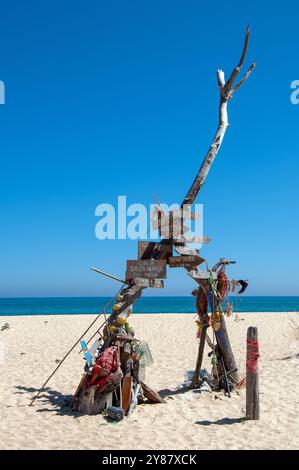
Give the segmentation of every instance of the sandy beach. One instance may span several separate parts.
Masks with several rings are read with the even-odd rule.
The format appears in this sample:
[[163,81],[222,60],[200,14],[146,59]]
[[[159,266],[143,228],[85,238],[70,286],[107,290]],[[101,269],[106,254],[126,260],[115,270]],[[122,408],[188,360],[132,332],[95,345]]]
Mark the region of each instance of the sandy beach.
[[[8,323],[10,328],[0,331],[0,368],[1,372],[0,397],[0,449],[284,449],[299,448],[299,409],[298,405],[299,367],[299,337],[296,333],[295,326],[299,327],[299,313],[240,313],[238,322],[231,317],[227,319],[227,327],[241,375],[245,373],[245,357],[246,331],[249,326],[257,326],[259,330],[260,352],[260,395],[261,417],[260,421],[244,421],[245,407],[245,390],[233,394],[231,399],[220,393],[175,393],[176,387],[184,381],[184,372],[195,367],[198,343],[193,315],[187,314],[141,314],[132,316],[130,323],[135,329],[136,337],[149,343],[155,362],[146,371],[146,383],[166,397],[166,404],[148,405],[139,405],[132,416],[116,424],[108,423],[102,415],[92,416],[74,415],[63,403],[74,391],[82,374],[83,362],[78,346],[56,374],[33,407],[28,406],[30,400],[63,356],[94,318],[88,315],[1,317],[0,326]],[[210,360],[205,353],[204,367],[210,370]]]

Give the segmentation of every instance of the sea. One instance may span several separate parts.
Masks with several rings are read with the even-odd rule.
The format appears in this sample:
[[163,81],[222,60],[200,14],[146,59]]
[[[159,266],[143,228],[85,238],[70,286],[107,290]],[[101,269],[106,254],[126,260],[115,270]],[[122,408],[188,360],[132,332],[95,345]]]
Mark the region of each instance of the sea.
[[[110,297],[38,297],[34,298],[0,298],[0,316],[41,315],[54,315],[95,314],[100,313],[105,306],[110,300],[110,306],[107,307],[106,312],[110,313],[113,303]],[[232,296],[227,299],[233,304],[234,312],[299,312],[299,296]],[[195,313],[195,299],[191,296],[166,296],[160,297],[156,296],[146,297],[144,296],[137,301],[134,306],[134,313],[146,313],[150,314],[161,313],[182,313],[191,314]]]

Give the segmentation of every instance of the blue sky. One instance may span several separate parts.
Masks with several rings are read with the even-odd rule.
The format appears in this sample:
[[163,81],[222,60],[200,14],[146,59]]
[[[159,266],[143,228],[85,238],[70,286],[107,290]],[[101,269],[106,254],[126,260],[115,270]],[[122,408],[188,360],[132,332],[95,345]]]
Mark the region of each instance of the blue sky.
[[[95,236],[95,208],[101,202],[116,203],[118,195],[126,195],[128,202],[152,203],[153,192],[165,203],[180,202],[189,187],[215,132],[218,115],[217,67],[222,67],[228,74],[239,58],[247,22],[251,25],[251,37],[246,66],[255,59],[258,68],[229,104],[230,125],[221,149],[198,200],[204,204],[204,230],[213,242],[204,247],[200,254],[213,264],[221,255],[239,261],[229,272],[232,277],[250,278],[249,295],[298,295],[298,139],[299,107],[290,103],[290,83],[299,78],[298,59],[298,19],[296,2],[229,2],[229,8],[219,2],[162,0],[140,1],[13,1],[0,1],[0,78],[6,85],[6,104],[0,106],[0,214],[0,297],[110,295],[119,287],[116,283],[88,271],[92,264],[123,278],[126,259],[137,258],[137,241],[100,241]],[[171,270],[164,295],[188,295],[194,284],[183,270]],[[152,288],[146,295],[158,295]]]

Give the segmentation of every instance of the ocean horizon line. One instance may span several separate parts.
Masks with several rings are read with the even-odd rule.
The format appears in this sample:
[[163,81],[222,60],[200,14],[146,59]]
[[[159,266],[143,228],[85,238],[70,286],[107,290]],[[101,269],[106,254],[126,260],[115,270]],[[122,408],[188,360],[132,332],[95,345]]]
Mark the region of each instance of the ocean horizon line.
[[[50,296],[4,296],[0,297],[0,301],[3,300],[24,300],[29,299],[27,300],[34,299],[90,299],[109,298],[113,298],[115,295],[98,295],[100,296],[92,295],[83,295],[79,296],[71,295],[52,295]],[[253,298],[251,297],[258,298],[299,298],[299,295],[279,295],[257,294],[258,295],[243,294],[241,295],[235,294],[233,295],[229,295],[230,298]],[[173,297],[180,298],[193,298],[191,294],[187,295],[148,295],[144,294],[143,297],[150,298],[175,298]]]
[[[36,297],[14,298],[0,298],[0,316],[39,315],[54,315],[97,314],[101,312],[108,302],[110,307],[106,309],[108,315],[111,311],[113,300],[113,296],[100,296],[98,297]],[[299,296],[235,296],[227,296],[227,301],[232,304],[234,312],[299,312]],[[191,296],[144,296],[138,299],[135,304],[133,309],[134,313],[195,313],[195,298]]]

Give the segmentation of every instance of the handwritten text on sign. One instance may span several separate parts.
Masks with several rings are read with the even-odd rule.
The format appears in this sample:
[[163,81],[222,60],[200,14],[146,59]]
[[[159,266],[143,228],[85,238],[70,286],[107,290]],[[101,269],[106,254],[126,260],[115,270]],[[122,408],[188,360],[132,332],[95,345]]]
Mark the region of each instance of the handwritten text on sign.
[[135,278],[162,279],[166,278],[166,260],[128,260],[127,262],[126,277],[126,281],[130,281],[130,280]]

